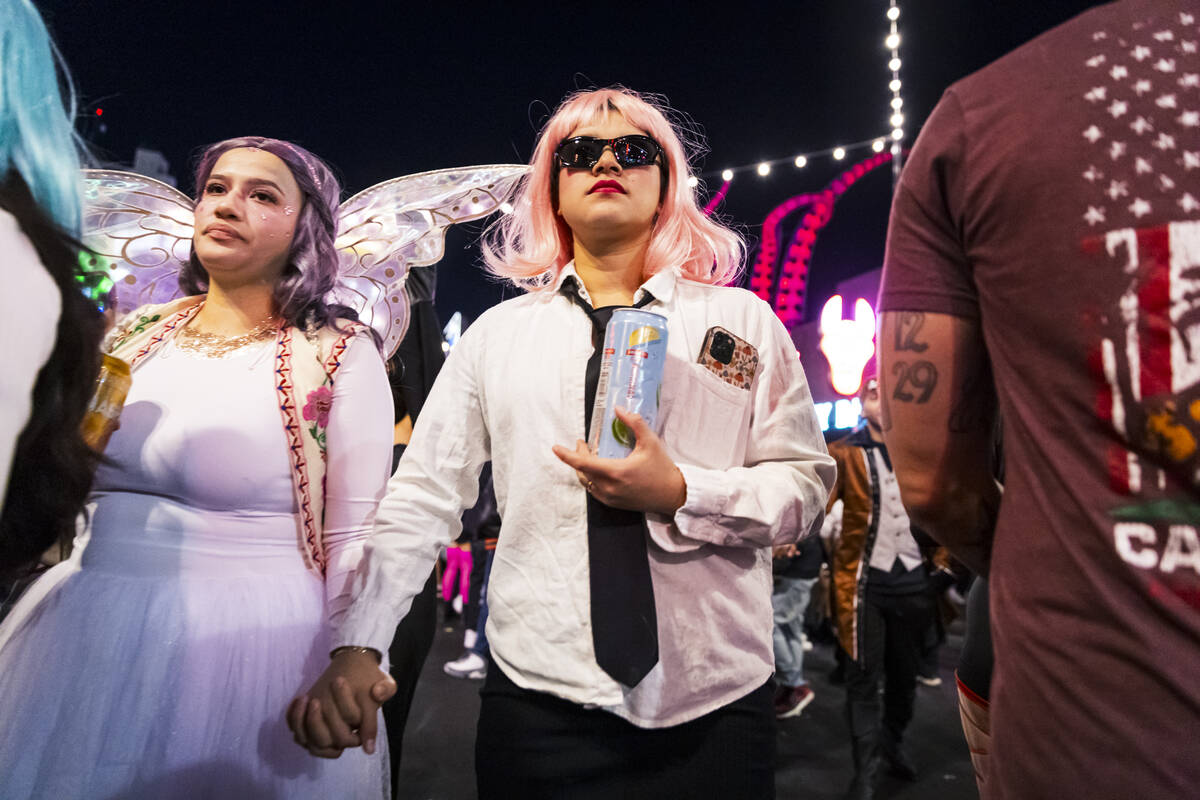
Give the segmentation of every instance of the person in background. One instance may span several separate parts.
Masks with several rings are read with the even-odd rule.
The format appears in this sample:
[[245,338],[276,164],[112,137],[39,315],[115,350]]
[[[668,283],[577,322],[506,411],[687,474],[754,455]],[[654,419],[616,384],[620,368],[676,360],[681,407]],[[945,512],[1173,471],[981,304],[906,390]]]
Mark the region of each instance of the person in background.
[[921,648],[918,666],[917,681],[922,685],[933,688],[941,686],[942,680],[939,674],[939,656],[941,647],[945,640],[945,626],[941,619],[940,609],[942,604],[939,598],[932,625],[926,633],[924,642]]
[[815,699],[815,694],[803,674],[804,652],[811,647],[803,629],[813,589],[818,579],[823,558],[821,543],[818,537],[810,537],[797,544],[776,548],[774,552],[772,603],[774,621],[773,650],[775,659],[777,687],[774,703],[776,718],[781,719],[797,716]]
[[460,657],[443,665],[443,671],[452,678],[483,679],[486,675],[489,652],[485,628],[488,615],[487,587],[501,524],[492,483],[490,464],[485,466],[480,476],[480,490],[476,504],[463,515],[463,529],[471,535],[473,566],[471,576],[470,597],[464,617],[464,652]]
[[470,573],[472,563],[469,534],[465,534],[445,549],[444,560],[445,564],[443,572],[441,593],[445,617],[449,618],[460,615],[468,600],[470,589]]
[[28,0],[8,0],[0,5],[0,255],[0,271],[5,289],[0,298],[0,341],[7,343],[3,378],[0,388],[0,550],[0,585],[6,585],[53,545],[74,535],[76,519],[91,488],[96,459],[79,431],[99,373],[103,323],[98,309],[83,296],[79,283],[81,204],[80,158],[72,125],[74,97],[62,98],[59,85],[72,86],[64,68],[56,71],[56,51],[39,13]]
[[[725,286],[741,269],[742,242],[698,208],[683,144],[665,109],[621,88],[581,92],[565,100],[541,132],[528,176],[485,255],[493,271],[531,290],[488,310],[464,333],[440,375],[384,502],[354,603],[337,643],[362,649],[335,658],[324,676],[287,710],[296,738],[319,755],[338,756],[345,747],[372,746],[374,709],[387,688],[370,650],[382,649],[441,547],[457,535],[462,511],[476,500],[479,472],[490,457],[502,527],[489,582],[487,636],[491,651],[475,744],[479,797],[771,797],[774,792],[770,583],[771,547],[790,543],[814,527],[835,477],[793,342],[769,306],[745,290]],[[637,445],[625,459],[599,459],[583,443],[599,379],[603,332],[612,312],[635,305],[666,317],[667,341],[658,436],[641,416],[620,412]],[[731,364],[735,346],[746,368],[725,372],[700,362]],[[711,353],[714,338],[731,346]]]
[[[865,426],[828,447],[838,466],[838,478],[830,497],[826,525],[830,530],[834,617],[840,645],[846,653],[846,716],[850,732],[855,776],[845,796],[856,799],[873,797],[881,761],[886,761],[893,774],[914,781],[918,772],[902,748],[903,734],[913,715],[920,651],[934,619],[935,601],[930,588],[926,559],[903,505],[889,454],[882,440],[878,383],[873,362],[865,368],[860,395]],[[833,513],[840,499],[841,515]]]
[[[1200,4],[1194,0],[1127,0],[1101,5],[1049,31],[947,89],[916,141],[894,196],[879,304],[882,315],[879,340],[886,440],[912,518],[987,581],[995,664],[990,686],[991,750],[983,796],[989,800],[1050,797],[1194,797],[1200,776],[1194,732],[1200,728],[1200,327],[1200,191]],[[998,409],[1003,419],[1004,489],[995,482],[993,440]]]

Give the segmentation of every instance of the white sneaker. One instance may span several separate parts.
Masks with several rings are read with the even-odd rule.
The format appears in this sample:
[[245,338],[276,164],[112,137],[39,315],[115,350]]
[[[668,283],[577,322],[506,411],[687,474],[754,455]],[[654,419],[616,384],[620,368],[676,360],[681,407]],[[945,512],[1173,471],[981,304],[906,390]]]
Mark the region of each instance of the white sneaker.
[[456,614],[462,614],[463,606],[463,600],[461,595],[456,595],[453,599],[451,604],[453,609]]
[[487,663],[482,657],[472,651],[468,651],[456,661],[447,662],[443,666],[443,671],[449,676],[462,679],[483,679],[487,672]]

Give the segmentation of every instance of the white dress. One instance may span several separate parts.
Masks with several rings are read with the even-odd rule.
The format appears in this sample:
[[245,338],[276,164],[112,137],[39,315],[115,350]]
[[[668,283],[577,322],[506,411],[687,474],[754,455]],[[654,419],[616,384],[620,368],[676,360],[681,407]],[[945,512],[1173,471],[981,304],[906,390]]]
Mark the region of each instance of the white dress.
[[347,351],[337,376],[327,432],[328,460],[324,541],[330,564],[325,581],[303,564],[285,435],[273,383],[273,342],[252,345],[220,360],[166,345],[137,368],[118,431],[105,451],[112,464],[100,467],[90,505],[90,526],[73,555],[34,584],[0,627],[0,798],[379,798],[388,795],[388,761],[381,719],[376,756],[350,749],[335,761],[315,758],[295,744],[284,720],[288,702],[312,684],[328,663],[330,624],[343,614],[351,581],[390,468],[392,408],[383,362],[368,340],[360,337]]

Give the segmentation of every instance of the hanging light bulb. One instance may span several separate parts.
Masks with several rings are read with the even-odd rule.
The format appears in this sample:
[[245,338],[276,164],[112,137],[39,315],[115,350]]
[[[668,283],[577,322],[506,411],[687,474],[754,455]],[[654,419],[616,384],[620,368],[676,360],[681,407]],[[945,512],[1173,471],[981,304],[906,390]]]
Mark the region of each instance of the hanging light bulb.
[[802,155],[798,155],[794,161],[794,165],[798,168],[804,168],[807,163],[807,158]]
[[734,175],[733,169],[725,169],[721,174],[722,179],[725,181],[731,181]]
[[757,167],[757,174],[760,176],[765,177],[770,174],[771,169],[771,165],[767,162],[761,162]]
[[841,147],[838,147],[833,150],[832,155],[835,160],[841,160],[845,158],[846,153],[845,149]]
[[888,67],[891,71],[896,72],[900,69],[901,65],[901,60],[897,57],[893,57],[888,63]]
[[892,21],[896,21],[900,14],[898,7],[892,6],[886,13],[887,19]]
[[687,178],[686,185],[690,188],[695,188],[698,184],[698,178],[693,175]]
[[900,43],[900,36],[896,33],[890,33],[885,40],[885,46],[889,49],[894,50],[898,48]]
[[901,83],[900,79],[896,78],[889,82],[889,89],[893,92],[899,92],[901,87]]
[[873,151],[877,153],[882,151],[884,149],[885,143],[883,139],[877,139],[872,143],[872,147]]

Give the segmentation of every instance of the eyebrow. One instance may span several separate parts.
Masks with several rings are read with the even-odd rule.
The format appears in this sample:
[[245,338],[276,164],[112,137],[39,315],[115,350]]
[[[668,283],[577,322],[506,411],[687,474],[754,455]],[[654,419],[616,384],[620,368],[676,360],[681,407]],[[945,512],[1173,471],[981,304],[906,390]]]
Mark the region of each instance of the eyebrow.
[[[249,178],[244,182],[252,186],[267,186],[274,189],[281,194],[285,194],[283,190],[274,182],[268,179],[258,178]],[[229,177],[218,173],[210,173],[207,180],[219,180],[229,182]]]

